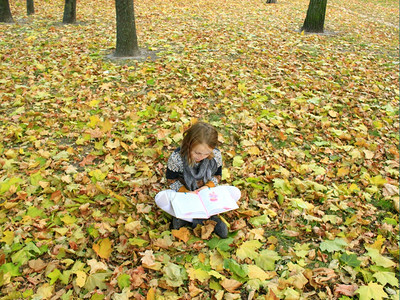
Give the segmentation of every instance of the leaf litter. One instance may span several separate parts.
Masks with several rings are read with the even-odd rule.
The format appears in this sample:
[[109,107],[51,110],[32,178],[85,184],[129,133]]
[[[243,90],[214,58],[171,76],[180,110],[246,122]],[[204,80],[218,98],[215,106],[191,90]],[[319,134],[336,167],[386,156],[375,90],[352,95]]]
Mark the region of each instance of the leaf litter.
[[[158,53],[158,60],[114,64],[104,58],[113,51],[115,40],[115,11],[111,1],[94,6],[86,0],[78,3],[78,26],[62,26],[58,23],[63,7],[62,1],[37,3],[35,16],[25,17],[25,2],[11,2],[16,25],[1,24],[0,85],[2,90],[0,128],[0,291],[2,299],[179,299],[183,298],[250,299],[350,298],[371,299],[398,298],[398,159],[398,7],[391,1],[346,2],[328,3],[326,25],[329,35],[303,35],[295,31],[302,25],[308,1],[278,1],[278,5],[268,5],[260,1],[205,1],[135,2],[139,43]],[[154,206],[155,193],[166,187],[164,172],[168,154],[181,142],[183,130],[200,118],[218,128],[225,163],[223,177],[225,183],[239,186],[243,195],[239,209],[223,216],[230,226],[230,235],[225,241],[218,238],[207,229],[173,231],[169,229],[170,218]]]

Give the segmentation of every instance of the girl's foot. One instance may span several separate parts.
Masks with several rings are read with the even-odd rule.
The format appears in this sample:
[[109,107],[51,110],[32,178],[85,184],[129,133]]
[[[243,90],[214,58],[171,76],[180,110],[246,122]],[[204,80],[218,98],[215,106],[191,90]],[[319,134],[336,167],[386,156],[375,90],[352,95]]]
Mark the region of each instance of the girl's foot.
[[179,230],[181,227],[190,226],[190,222],[180,219],[179,219],[175,217],[173,217],[172,222],[172,229]]
[[215,215],[216,216],[211,216],[213,217],[209,218],[217,223],[215,226],[214,231],[219,237],[224,239],[227,238],[228,234],[228,230],[227,226],[219,217]]
[[204,221],[208,220],[206,219],[193,219],[193,221],[191,225],[193,230],[194,229],[198,226],[196,225],[203,225],[204,223]]

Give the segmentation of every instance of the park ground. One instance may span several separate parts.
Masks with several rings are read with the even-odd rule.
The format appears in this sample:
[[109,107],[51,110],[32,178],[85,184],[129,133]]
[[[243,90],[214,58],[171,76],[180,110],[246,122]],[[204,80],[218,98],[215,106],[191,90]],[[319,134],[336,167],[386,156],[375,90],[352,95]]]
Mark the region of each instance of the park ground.
[[[63,1],[36,1],[36,15],[26,16],[25,0],[10,0],[15,24],[0,24],[0,299],[399,299],[398,195],[399,163],[398,135],[399,75],[399,6],[395,0],[348,0],[328,1],[324,35],[299,33],[307,8],[307,0],[278,0],[277,4],[269,5],[260,0],[208,0],[134,1],[139,45],[157,54],[157,60],[135,61],[113,61],[106,59],[115,46],[115,16],[113,0],[78,1],[76,25],[61,26]],[[242,196],[239,210],[222,215],[231,228],[229,238],[220,239],[206,230],[170,230],[170,217],[155,207],[153,199],[157,192],[166,188],[164,173],[169,153],[179,145],[183,131],[198,119],[214,124],[220,133],[220,148],[224,156],[223,182],[241,188]]]

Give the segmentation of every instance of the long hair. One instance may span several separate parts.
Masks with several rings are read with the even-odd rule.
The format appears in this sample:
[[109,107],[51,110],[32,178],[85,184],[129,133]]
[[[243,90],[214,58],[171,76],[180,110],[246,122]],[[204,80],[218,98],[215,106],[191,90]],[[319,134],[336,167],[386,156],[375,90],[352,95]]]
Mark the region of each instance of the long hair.
[[[183,139],[180,152],[182,157],[187,161],[190,166],[193,166],[195,163],[191,156],[191,151],[196,145],[201,144],[206,144],[212,149],[216,148],[218,141],[218,133],[216,129],[211,125],[207,123],[202,122],[198,122],[191,127],[183,133]],[[208,158],[210,160],[213,156],[212,152]]]

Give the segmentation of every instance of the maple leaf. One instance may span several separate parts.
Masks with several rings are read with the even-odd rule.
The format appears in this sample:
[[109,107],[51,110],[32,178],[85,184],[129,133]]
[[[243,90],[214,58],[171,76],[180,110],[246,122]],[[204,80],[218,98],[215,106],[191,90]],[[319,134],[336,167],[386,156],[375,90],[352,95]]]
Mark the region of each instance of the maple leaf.
[[381,283],[384,287],[388,283],[394,287],[398,287],[399,283],[399,281],[397,278],[395,273],[391,272],[384,272],[380,271],[382,272],[377,272],[373,274],[373,278],[374,276],[380,284]]
[[377,300],[387,298],[388,296],[384,290],[383,291],[383,286],[376,283],[371,282],[366,286],[362,286],[356,290],[356,293],[358,293],[361,299],[369,300],[370,299],[375,299]]
[[191,235],[189,230],[187,228],[183,227],[178,230],[172,230],[172,235],[186,243],[190,238]]
[[358,286],[355,284],[348,285],[344,284],[336,284],[335,286],[334,293],[336,296],[337,297],[341,295],[352,297],[356,294],[356,290],[358,289]]
[[223,288],[229,292],[234,293],[242,284],[242,283],[233,279],[223,279],[220,283]]
[[93,245],[93,249],[101,258],[108,259],[110,256],[112,252],[112,243],[108,238],[100,240],[98,243],[97,243]]
[[392,267],[396,265],[393,261],[384,256],[380,254],[378,249],[370,248],[366,247],[367,252],[368,251],[367,255],[371,257],[372,261],[378,265],[386,268]]
[[333,241],[329,240],[323,241],[320,245],[320,249],[323,251],[333,252],[338,251],[344,251],[346,246],[348,246],[347,242],[343,239],[339,238],[335,238]]
[[184,280],[188,279],[187,278],[187,274],[185,270],[180,266],[176,264],[172,263],[169,262],[163,269],[164,274],[164,278],[165,278],[168,285],[174,287],[178,287],[182,285],[183,285]]
[[237,249],[236,254],[240,259],[251,258],[253,259],[257,257],[258,255],[259,254],[255,251],[258,249],[263,245],[259,242],[260,241],[254,240],[252,241],[247,241],[245,242]]

